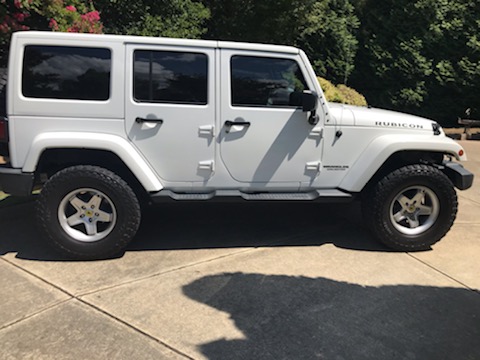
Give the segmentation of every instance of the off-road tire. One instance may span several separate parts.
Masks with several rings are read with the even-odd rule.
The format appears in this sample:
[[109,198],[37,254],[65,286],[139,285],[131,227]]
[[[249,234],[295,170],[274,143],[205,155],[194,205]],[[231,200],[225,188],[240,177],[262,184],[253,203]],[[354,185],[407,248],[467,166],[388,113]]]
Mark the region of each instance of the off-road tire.
[[112,171],[97,166],[81,165],[67,168],[60,171],[50,178],[44,186],[37,201],[36,210],[36,217],[39,228],[49,243],[58,251],[70,258],[87,260],[91,259],[108,258],[121,253],[133,238],[138,230],[141,218],[141,212],[138,200],[134,192],[126,182]]
[[372,187],[367,190],[362,199],[362,205],[364,217],[369,227],[376,238],[392,249],[402,251],[415,251],[426,250],[441,239],[450,229],[455,219],[458,207],[457,196],[453,185],[446,175],[434,166],[418,164],[405,166],[394,171],[384,177]]

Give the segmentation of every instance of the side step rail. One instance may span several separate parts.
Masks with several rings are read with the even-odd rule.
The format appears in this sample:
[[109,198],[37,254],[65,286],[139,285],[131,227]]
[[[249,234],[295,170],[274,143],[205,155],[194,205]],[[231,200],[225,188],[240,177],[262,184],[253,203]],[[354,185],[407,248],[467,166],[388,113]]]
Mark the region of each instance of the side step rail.
[[233,201],[237,200],[256,201],[310,201],[327,202],[352,201],[354,198],[353,194],[347,193],[337,189],[327,189],[325,190],[315,190],[307,192],[291,193],[278,193],[274,192],[256,193],[249,193],[236,190],[218,190],[207,193],[180,193],[169,190],[163,190],[151,196],[153,202],[161,202],[166,200],[185,201],[205,201],[209,200],[218,201]]

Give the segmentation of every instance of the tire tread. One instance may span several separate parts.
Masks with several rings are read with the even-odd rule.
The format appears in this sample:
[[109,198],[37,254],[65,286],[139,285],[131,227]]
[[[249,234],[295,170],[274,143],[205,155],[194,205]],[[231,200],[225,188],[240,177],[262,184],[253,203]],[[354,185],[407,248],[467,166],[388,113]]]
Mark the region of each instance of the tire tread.
[[[433,166],[421,164],[414,164],[405,166],[395,170],[383,178],[367,192],[367,199],[373,199],[369,205],[364,199],[362,206],[365,220],[376,238],[390,248],[401,251],[413,251],[426,250],[443,238],[450,229],[454,222],[458,209],[458,202],[456,193],[453,185],[446,175]],[[412,241],[412,238],[407,239],[392,231],[388,224],[389,220],[385,210],[385,203],[394,191],[407,182],[411,182],[415,179],[421,179],[430,183],[435,184],[435,191],[439,197],[449,203],[449,210],[442,209],[446,204],[441,204],[440,214],[435,225],[425,233],[418,236],[416,241]],[[443,212],[443,219],[440,218]],[[448,214],[444,213],[448,210]]]
[[[36,203],[36,213],[37,223],[40,230],[49,244],[57,251],[71,258],[86,260],[87,259],[108,258],[116,255],[124,249],[130,242],[136,233],[138,229],[141,219],[141,212],[139,203],[135,194],[129,185],[120,177],[111,171],[97,166],[87,165],[79,165],[63,169],[50,178],[44,186]],[[89,179],[87,180],[103,184],[112,191],[114,191],[116,196],[121,204],[128,204],[128,209],[129,215],[122,223],[117,225],[117,229],[107,236],[116,236],[111,246],[107,247],[101,246],[90,246],[93,244],[87,244],[82,251],[76,250],[78,247],[66,245],[63,234],[57,232],[56,226],[52,226],[52,222],[57,221],[56,210],[52,211],[52,200],[58,196],[58,189],[62,189],[70,184],[78,183],[79,178]],[[80,185],[77,187],[84,187]]]

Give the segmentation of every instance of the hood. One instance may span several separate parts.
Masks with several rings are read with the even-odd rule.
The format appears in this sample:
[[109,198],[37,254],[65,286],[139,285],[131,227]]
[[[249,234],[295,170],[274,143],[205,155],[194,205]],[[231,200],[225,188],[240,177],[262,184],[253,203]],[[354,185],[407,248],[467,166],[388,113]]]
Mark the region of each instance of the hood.
[[397,129],[426,131],[430,132],[436,127],[440,128],[436,122],[416,116],[393,111],[386,110],[367,107],[354,106],[335,103],[329,103],[330,113],[338,125],[381,128]]

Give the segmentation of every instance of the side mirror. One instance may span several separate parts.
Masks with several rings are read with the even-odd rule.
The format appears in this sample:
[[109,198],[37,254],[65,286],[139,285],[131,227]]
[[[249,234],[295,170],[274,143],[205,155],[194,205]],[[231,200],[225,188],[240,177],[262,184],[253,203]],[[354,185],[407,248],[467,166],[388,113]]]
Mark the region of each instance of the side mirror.
[[304,112],[315,111],[317,108],[318,101],[318,97],[316,93],[309,91],[304,91],[302,94],[302,109]]
[[309,124],[314,125],[316,125],[319,121],[319,117],[316,112],[316,111],[318,104],[318,96],[316,93],[309,91],[304,91],[303,94],[302,103],[302,107],[304,112],[310,112],[310,115],[308,120]]
[[311,125],[316,125],[319,121],[319,116],[315,113],[318,105],[318,95],[314,92],[306,90],[302,92],[293,92],[290,94],[289,105],[293,106],[302,107],[303,112],[310,112],[310,115],[308,121]]

